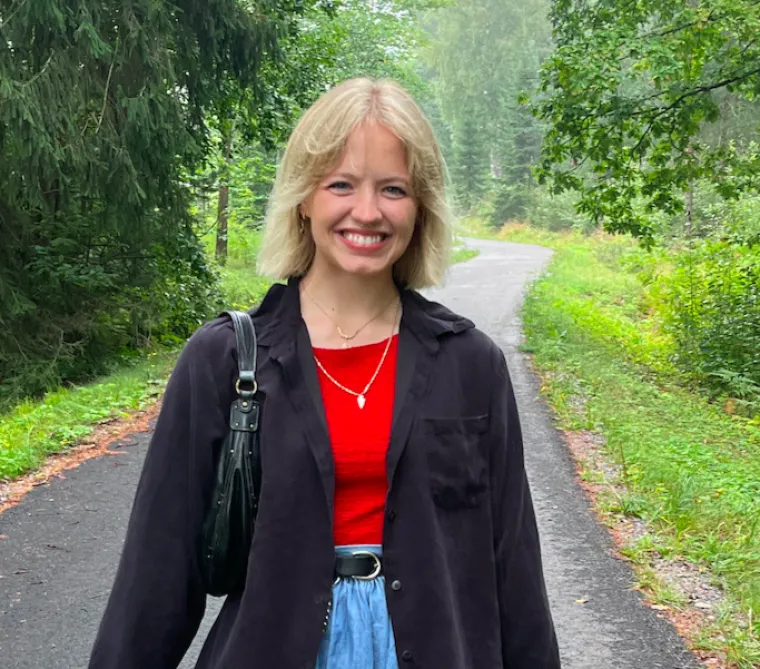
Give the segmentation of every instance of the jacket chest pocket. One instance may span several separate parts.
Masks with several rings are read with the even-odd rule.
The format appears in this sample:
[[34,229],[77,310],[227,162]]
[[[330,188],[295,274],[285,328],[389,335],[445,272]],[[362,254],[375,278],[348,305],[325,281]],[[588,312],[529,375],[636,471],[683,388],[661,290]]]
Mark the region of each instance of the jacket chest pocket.
[[434,502],[443,509],[452,510],[478,507],[488,486],[485,436],[488,426],[488,415],[483,416],[451,418],[422,418],[422,427],[425,438],[431,491]]

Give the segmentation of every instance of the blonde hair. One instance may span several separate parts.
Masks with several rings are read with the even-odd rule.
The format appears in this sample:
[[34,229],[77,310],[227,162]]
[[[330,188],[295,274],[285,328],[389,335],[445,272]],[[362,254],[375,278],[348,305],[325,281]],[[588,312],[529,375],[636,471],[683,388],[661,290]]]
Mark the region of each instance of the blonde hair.
[[398,137],[406,149],[407,164],[418,206],[415,231],[408,247],[393,269],[395,279],[408,288],[419,289],[440,284],[446,272],[451,246],[451,215],[445,192],[445,164],[431,125],[418,105],[402,87],[393,81],[359,78],[346,81],[322,95],[303,115],[290,137],[278,169],[267,212],[264,236],[258,259],[259,272],[278,280],[305,275],[315,257],[315,246],[312,236],[303,227],[298,207],[311,193],[322,178],[332,170],[341,158],[348,137],[355,128],[366,122],[376,122],[386,127]]

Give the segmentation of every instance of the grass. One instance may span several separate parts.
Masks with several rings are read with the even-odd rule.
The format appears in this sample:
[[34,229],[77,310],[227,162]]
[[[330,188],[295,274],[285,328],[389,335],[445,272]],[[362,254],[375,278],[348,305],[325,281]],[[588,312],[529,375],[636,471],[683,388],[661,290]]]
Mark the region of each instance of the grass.
[[71,388],[63,388],[47,394],[41,401],[25,401],[0,418],[0,480],[13,478],[40,465],[48,454],[60,451],[89,435],[97,424],[142,408],[151,403],[159,396],[176,358],[176,351],[163,351],[146,354],[133,366],[121,369],[98,382]]
[[722,651],[733,665],[745,669],[760,666],[760,425],[732,415],[679,386],[679,377],[668,361],[670,342],[658,332],[656,320],[644,309],[642,284],[627,267],[639,251],[632,240],[545,233],[522,226],[508,226],[497,238],[548,245],[557,251],[547,272],[532,287],[524,306],[525,349],[531,352],[544,380],[544,391],[564,430],[588,430],[605,435],[607,455],[618,464],[623,494],[602,500],[603,510],[644,520],[654,533],[654,548],[645,544],[628,548],[642,586],[651,588],[656,600],[678,607],[684,603],[651,575],[650,560],[652,552],[684,560],[707,569],[727,597],[695,643],[702,649]]
[[462,247],[455,249],[452,254],[452,262],[457,263],[466,261],[479,255],[480,251],[477,249],[471,249]]
[[456,233],[457,240],[466,237],[485,239],[494,239],[498,231],[486,223],[484,219],[474,216],[457,219],[456,227]]
[[455,240],[451,258],[451,262],[454,263],[464,262],[479,255],[480,251],[477,249],[468,248],[465,241],[459,237],[456,237]]
[[234,262],[223,268],[220,268],[220,276],[221,288],[226,308],[242,310],[247,310],[262,299],[272,282],[268,278],[257,275],[253,270],[251,265]]
[[[47,455],[64,450],[89,435],[97,424],[145,407],[157,399],[177,358],[178,350],[161,350],[142,354],[137,360],[99,381],[77,387],[63,388],[47,394],[41,399],[24,401],[5,414],[0,414],[0,481],[15,478],[40,466]],[[259,235],[231,227],[229,242],[229,258],[226,266],[218,268],[224,302],[228,308],[247,309],[261,299],[270,285],[270,280],[255,273],[255,260],[259,244]],[[459,239],[455,245],[452,262],[462,262],[478,254],[477,250],[467,248]],[[213,250],[213,239],[203,239],[208,253]]]

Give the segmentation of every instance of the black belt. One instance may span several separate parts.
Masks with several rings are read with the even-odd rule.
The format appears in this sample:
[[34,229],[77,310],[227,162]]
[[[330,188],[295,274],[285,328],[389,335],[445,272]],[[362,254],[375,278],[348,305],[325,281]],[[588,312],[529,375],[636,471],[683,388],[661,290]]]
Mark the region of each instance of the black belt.
[[382,558],[374,553],[367,551],[357,551],[350,555],[336,555],[335,564],[335,579],[336,581],[342,578],[353,578],[359,580],[372,580],[381,575],[383,571]]

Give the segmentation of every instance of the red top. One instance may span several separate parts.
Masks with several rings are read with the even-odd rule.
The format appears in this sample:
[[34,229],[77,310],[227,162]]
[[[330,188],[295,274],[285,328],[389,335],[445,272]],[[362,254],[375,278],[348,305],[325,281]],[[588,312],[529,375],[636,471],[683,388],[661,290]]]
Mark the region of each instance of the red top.
[[[386,455],[390,439],[394,394],[398,337],[394,336],[386,358],[375,380],[367,392],[364,408],[359,407],[356,396],[349,394],[330,381],[318,366],[318,372],[335,465],[334,542],[336,546],[356,544],[382,544],[384,512],[387,490]],[[377,343],[343,349],[314,348],[316,358],[336,381],[359,394],[371,378],[381,358],[388,339]]]

